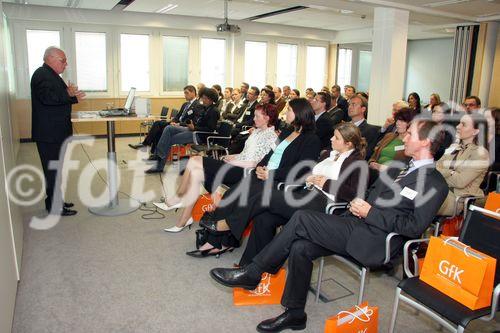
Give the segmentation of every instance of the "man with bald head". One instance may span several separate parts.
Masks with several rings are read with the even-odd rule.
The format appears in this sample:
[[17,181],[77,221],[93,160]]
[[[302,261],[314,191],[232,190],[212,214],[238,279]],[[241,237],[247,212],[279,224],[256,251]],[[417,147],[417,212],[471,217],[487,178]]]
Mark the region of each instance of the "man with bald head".
[[73,203],[56,203],[52,209],[56,178],[56,170],[49,169],[49,161],[59,161],[59,155],[63,142],[72,135],[71,112],[71,106],[85,97],[85,93],[79,91],[77,87],[71,84],[67,85],[60,76],[64,71],[67,65],[67,60],[64,51],[56,47],[50,47],[45,50],[43,59],[44,63],[33,74],[31,80],[32,122],[32,140],[36,142],[44,173],[46,184],[46,193],[45,206],[48,212],[65,216],[75,215],[76,211],[71,209]]

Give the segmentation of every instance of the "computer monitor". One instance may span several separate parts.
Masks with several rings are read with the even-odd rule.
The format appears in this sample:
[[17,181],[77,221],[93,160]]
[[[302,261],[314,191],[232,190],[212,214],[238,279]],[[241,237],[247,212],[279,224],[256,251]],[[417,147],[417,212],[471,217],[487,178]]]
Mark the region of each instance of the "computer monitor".
[[132,104],[135,96],[136,89],[135,87],[131,87],[127,98],[124,106],[124,110],[128,113],[132,112],[131,111]]

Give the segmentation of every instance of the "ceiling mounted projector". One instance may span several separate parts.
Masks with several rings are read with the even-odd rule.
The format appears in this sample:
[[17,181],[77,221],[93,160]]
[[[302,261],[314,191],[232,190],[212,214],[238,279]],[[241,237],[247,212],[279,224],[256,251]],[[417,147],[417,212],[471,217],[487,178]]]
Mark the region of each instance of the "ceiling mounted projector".
[[224,0],[224,23],[217,25],[216,28],[217,32],[223,32],[238,33],[241,31],[240,27],[236,25],[232,25],[228,23],[228,0]]

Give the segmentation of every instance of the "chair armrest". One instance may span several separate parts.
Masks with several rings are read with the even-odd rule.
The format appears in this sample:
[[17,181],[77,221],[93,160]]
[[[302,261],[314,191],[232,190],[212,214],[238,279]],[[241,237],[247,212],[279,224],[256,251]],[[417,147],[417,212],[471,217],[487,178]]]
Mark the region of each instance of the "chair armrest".
[[431,238],[424,238],[426,239],[422,239],[410,240],[405,243],[403,251],[404,251],[403,255],[404,261],[404,271],[409,278],[413,277],[417,276],[411,272],[410,273],[409,264],[409,260],[408,256],[409,250],[410,245],[420,243],[429,242]]
[[464,203],[464,219],[465,217],[466,208],[466,204],[470,204],[468,203],[472,200],[478,199],[483,197],[479,196],[465,195],[462,195],[456,197],[453,210],[454,214],[453,217],[460,215],[458,211],[459,207],[459,204],[462,200]]
[[334,213],[335,210],[340,209],[346,209],[349,203],[347,202],[334,202],[327,204],[327,206],[325,208],[325,213],[330,215]]
[[291,184],[285,185],[284,190],[285,192],[294,188],[302,187],[305,185],[302,183],[300,184]]
[[[207,145],[210,149],[210,139],[231,139],[231,136],[226,136],[228,137],[222,136],[217,136],[213,135],[215,136],[208,136],[207,139]],[[214,144],[213,142],[212,144]]]
[[194,143],[198,145],[200,144],[198,139],[198,135],[201,134],[216,134],[215,130],[214,132],[202,131],[193,131],[193,135]]
[[253,126],[249,126],[245,125],[241,127],[243,128],[242,129],[243,131],[248,130],[251,128],[253,128]]
[[386,237],[385,252],[385,257],[384,264],[390,263],[389,262],[391,258],[391,246],[390,248],[392,238],[396,237],[394,236],[399,236],[399,234],[394,232],[390,232]]
[[486,190],[486,193],[489,190],[491,181],[493,175],[497,177],[498,178],[500,174],[500,172],[498,171],[489,171],[487,174],[487,178],[485,190]]
[[276,187],[277,187],[277,190],[284,190],[285,186],[285,182],[279,182]]
[[500,293],[500,284],[497,284],[495,288],[494,287],[492,302],[491,307],[491,311],[490,315],[481,318],[481,320],[487,321],[491,321],[495,316],[497,311],[498,311],[498,305]]
[[251,167],[253,168],[245,168],[244,171],[244,177],[246,177],[250,175],[253,170],[255,170],[255,168]]

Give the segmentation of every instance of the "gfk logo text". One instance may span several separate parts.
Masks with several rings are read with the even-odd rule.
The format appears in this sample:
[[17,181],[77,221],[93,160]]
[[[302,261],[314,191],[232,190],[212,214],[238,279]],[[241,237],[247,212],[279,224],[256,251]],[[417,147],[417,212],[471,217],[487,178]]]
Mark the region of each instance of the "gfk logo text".
[[450,262],[446,260],[442,260],[439,264],[439,270],[443,275],[447,276],[453,280],[457,281],[460,285],[462,282],[460,276],[464,271],[465,270],[460,270],[458,266],[454,265],[450,265]]

